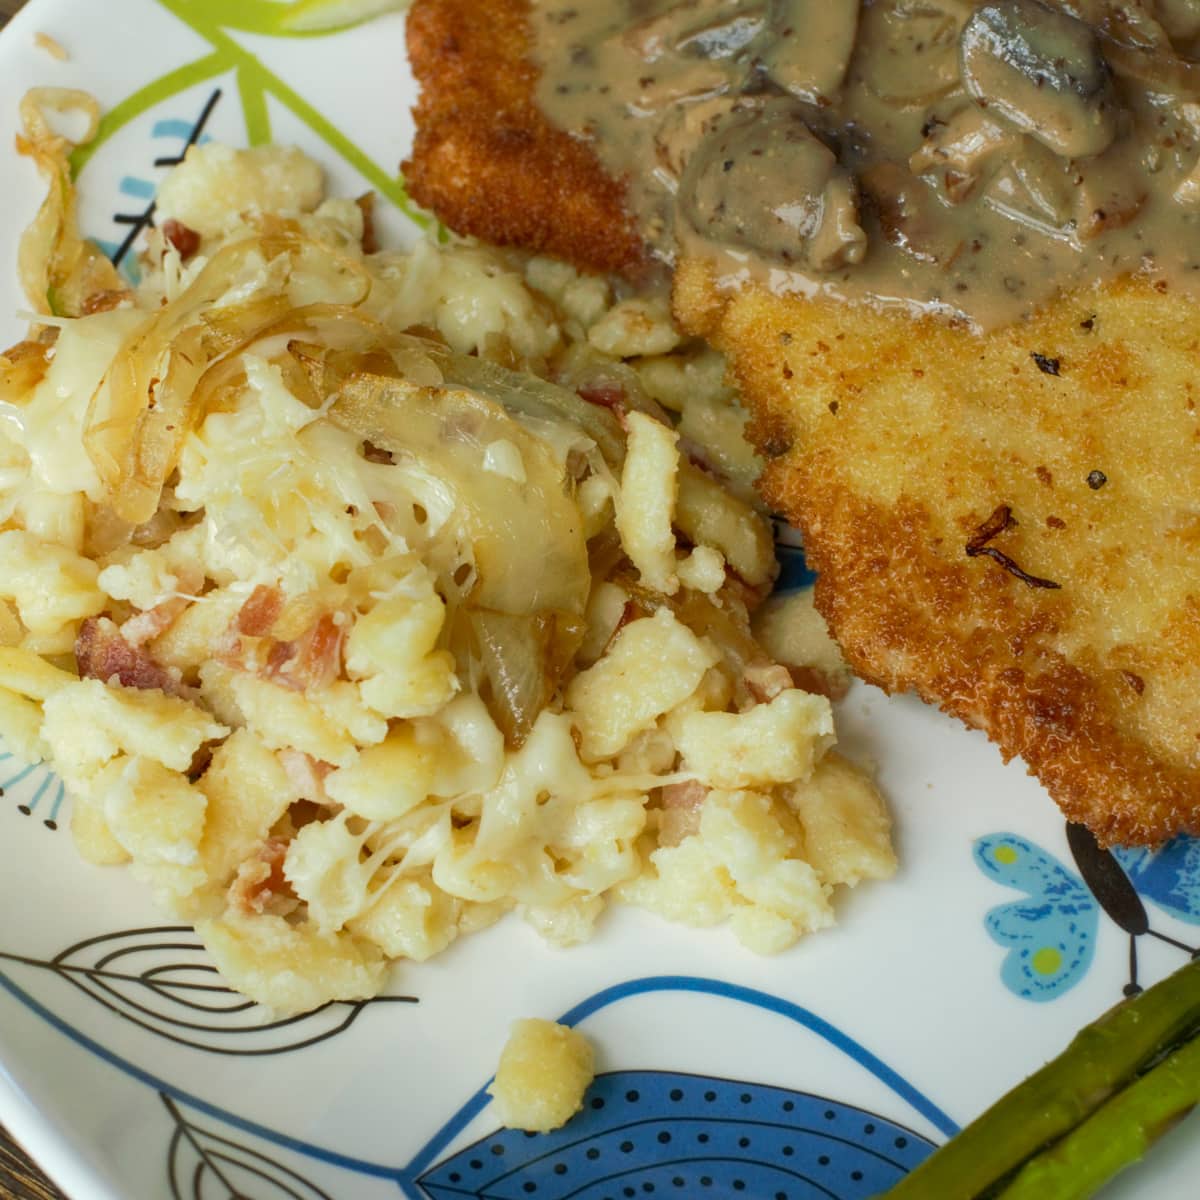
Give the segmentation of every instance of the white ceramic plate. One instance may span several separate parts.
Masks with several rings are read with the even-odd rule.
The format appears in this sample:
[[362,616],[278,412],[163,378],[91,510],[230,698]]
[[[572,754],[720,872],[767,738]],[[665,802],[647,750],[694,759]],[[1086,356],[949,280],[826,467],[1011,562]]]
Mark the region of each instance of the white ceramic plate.
[[[515,918],[459,944],[430,964],[397,969],[388,997],[365,1005],[338,1005],[278,1027],[219,986],[189,930],[170,927],[126,874],[79,863],[65,827],[69,801],[49,771],[0,758],[0,1116],[76,1200],[334,1198],[472,1196],[596,1200],[651,1196],[862,1200],[877,1193],[1119,999],[1130,975],[1130,941],[1084,884],[1056,809],[1018,764],[1004,766],[989,743],[918,704],[856,687],[839,712],[843,748],[875,763],[895,814],[902,873],[889,885],[865,886],[840,904],[840,926],[772,960],[751,956],[724,931],[688,931],[635,911],[613,910],[593,944],[555,952]],[[101,143],[79,174],[85,230],[114,253],[144,222],[165,167],[195,138],[296,141],[326,165],[334,191],[355,195],[369,187],[402,201],[395,173],[411,135],[412,84],[404,62],[402,16],[315,38],[282,36],[288,4],[265,0],[34,0],[0,38],[0,341],[19,338],[15,243],[43,192],[32,165],[13,154],[18,97],[35,83],[83,87],[110,113]],[[483,1092],[512,1019],[529,1014],[578,1022],[599,1045],[601,1072],[584,1112],[561,1133],[537,1138],[500,1132]],[[1178,843],[1158,855],[1118,856],[1157,933],[1135,940],[1140,982],[1162,978],[1200,942],[1200,843]],[[1108,1195],[1194,1200],[1200,1170],[1200,1120],[1193,1117]],[[61,63],[33,44],[37,30],[53,35],[71,55]],[[393,242],[415,232],[398,207],[383,224]]]

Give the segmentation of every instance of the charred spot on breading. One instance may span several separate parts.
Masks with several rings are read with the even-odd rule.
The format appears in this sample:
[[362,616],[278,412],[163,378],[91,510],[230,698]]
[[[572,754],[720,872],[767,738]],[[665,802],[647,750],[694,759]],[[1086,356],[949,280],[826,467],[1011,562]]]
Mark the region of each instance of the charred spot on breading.
[[1139,696],[1143,694],[1145,690],[1145,681],[1141,676],[1134,672],[1126,670],[1122,670],[1122,674],[1128,684]]
[[1019,524],[1012,515],[1011,506],[1002,503],[996,507],[988,518],[977,527],[966,547],[967,556],[977,554],[993,539],[1001,533]]
[[1010,506],[1003,504],[996,507],[987,520],[981,524],[966,545],[965,552],[968,557],[987,556],[1027,586],[1052,590],[1060,588],[1061,584],[1029,574],[1017,565],[1011,557],[989,544],[994,538],[1019,524],[1012,514]]

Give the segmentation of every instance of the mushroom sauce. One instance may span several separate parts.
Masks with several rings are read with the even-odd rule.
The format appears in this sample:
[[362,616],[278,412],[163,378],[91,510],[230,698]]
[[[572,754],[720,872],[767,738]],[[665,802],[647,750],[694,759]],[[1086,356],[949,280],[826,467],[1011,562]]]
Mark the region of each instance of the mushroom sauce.
[[627,182],[627,202],[649,246],[668,264],[678,253],[709,258],[728,287],[753,277],[778,290],[904,305],[991,328],[1025,318],[1062,289],[1144,269],[1169,286],[1200,286],[1200,60],[1200,0],[689,0],[530,0],[540,106],[555,124],[592,142],[606,170]]

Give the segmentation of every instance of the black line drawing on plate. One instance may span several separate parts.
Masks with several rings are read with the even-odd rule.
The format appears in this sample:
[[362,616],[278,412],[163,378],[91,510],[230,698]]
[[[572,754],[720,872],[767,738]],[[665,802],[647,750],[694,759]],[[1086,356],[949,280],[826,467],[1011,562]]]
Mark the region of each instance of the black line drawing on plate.
[[[118,212],[113,215],[113,222],[121,226],[128,226],[128,231],[121,242],[110,253],[111,261],[119,267],[133,246],[137,238],[144,229],[154,227],[156,200],[152,198],[141,212]],[[210,118],[222,95],[222,90],[218,87],[210,94],[199,115],[192,125],[178,154],[155,157],[153,164],[155,168],[172,167],[182,162],[188,150],[199,141]]]
[[47,970],[70,983],[113,1014],[174,1043],[228,1056],[260,1056],[284,1053],[322,1042],[349,1029],[369,1004],[418,1004],[416,996],[379,996],[363,1001],[331,1002],[313,1012],[271,1021],[262,1007],[224,984],[199,938],[189,926],[159,926],[106,933],[78,942],[47,961],[0,951],[0,960]]
[[161,1091],[158,1095],[176,1125],[168,1148],[167,1171],[172,1200],[265,1200],[334,1200],[329,1194],[282,1164],[240,1143],[202,1127],[185,1116],[177,1102]]

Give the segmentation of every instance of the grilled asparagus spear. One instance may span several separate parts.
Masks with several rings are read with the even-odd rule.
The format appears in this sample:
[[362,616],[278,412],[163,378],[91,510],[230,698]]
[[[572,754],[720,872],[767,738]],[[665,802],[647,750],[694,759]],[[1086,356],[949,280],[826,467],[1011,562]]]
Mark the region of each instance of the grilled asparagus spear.
[[[1132,1000],[1126,1000],[1078,1033],[1066,1051],[1010,1092],[886,1194],[888,1200],[973,1200],[992,1194],[1033,1156],[1051,1147],[1111,1102],[1111,1114],[1076,1147],[1063,1150],[1070,1162],[1093,1149],[1093,1138],[1112,1138],[1104,1157],[1109,1174],[1136,1158],[1154,1138],[1154,1124],[1186,1110],[1187,1074],[1192,1071],[1191,1088],[1195,1092],[1200,1024],[1200,962],[1196,960]],[[1175,1050],[1174,1062],[1164,1078],[1177,1080],[1160,1107],[1155,1083],[1157,1070],[1145,1074],[1146,1088],[1128,1087],[1142,1071]],[[1013,1193],[1014,1197],[1037,1196],[1042,1200],[1089,1195],[1085,1192],[1041,1190]],[[1143,1115],[1149,1118],[1141,1134],[1135,1130]],[[1112,1132],[1119,1123],[1124,1132],[1119,1138]],[[1112,1101],[1120,1093],[1121,1105]]]

